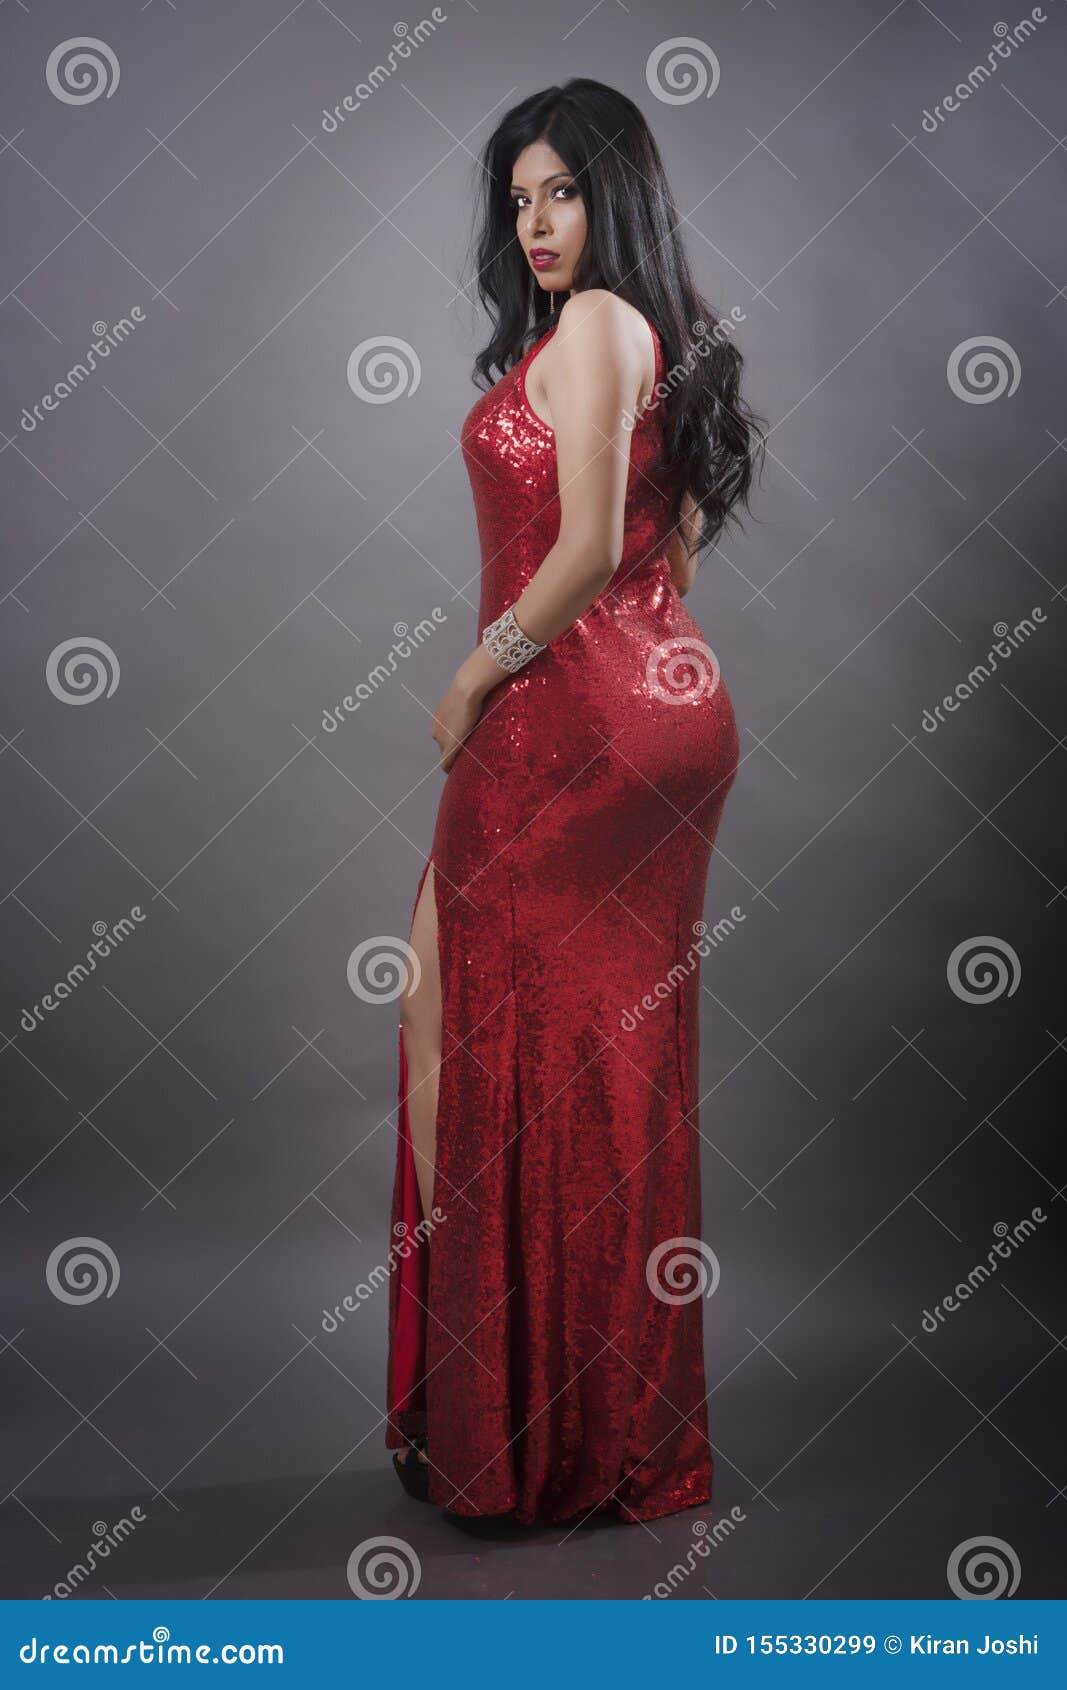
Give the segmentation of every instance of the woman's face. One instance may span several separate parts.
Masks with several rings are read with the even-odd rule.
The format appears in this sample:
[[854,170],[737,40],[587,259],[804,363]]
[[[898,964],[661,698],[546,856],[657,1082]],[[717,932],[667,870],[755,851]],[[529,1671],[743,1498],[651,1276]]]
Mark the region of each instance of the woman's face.
[[515,213],[517,237],[542,289],[548,293],[571,290],[575,269],[586,240],[587,222],[584,204],[577,183],[563,161],[546,141],[540,140],[526,147],[517,157],[512,171],[511,202]]

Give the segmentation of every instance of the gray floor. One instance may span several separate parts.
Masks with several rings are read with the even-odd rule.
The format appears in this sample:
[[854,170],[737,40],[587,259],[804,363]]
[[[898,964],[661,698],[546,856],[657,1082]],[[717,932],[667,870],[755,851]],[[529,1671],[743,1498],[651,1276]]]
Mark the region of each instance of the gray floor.
[[[154,1501],[120,1482],[128,1456],[166,1434],[161,1424],[124,1427],[125,1458],[86,1426],[78,1428],[0,1515],[6,1596],[40,1597],[85,1554],[96,1522],[112,1526],[139,1505],[148,1517],[76,1592],[83,1598],[352,1598],[345,1567],[358,1544],[395,1538],[401,1565],[420,1569],[415,1598],[639,1598],[665,1584],[671,1599],[943,1597],[952,1594],[945,1569],[954,1548],[977,1537],[1004,1539],[1019,1562],[1023,1597],[1063,1597],[1067,1565],[1051,1473],[1062,1473],[1062,1438],[1047,1410],[1063,1387],[1063,1350],[1041,1363],[1050,1346],[1037,1331],[1029,1342],[1005,1325],[996,1355],[928,1359],[887,1331],[880,1346],[870,1333],[848,1332],[839,1350],[778,1345],[798,1365],[795,1379],[762,1353],[752,1357],[712,1393],[718,1475],[715,1509],[694,1509],[643,1527],[608,1521],[577,1530],[546,1526],[517,1533],[513,1541],[477,1541],[400,1491],[373,1436],[331,1475],[286,1469],[283,1448],[314,1432],[332,1461],[360,1434],[349,1388],[311,1352],[303,1352],[285,1391],[272,1387],[200,1459],[204,1468],[255,1465],[273,1447],[278,1477],[173,1486]],[[39,1443],[44,1429],[38,1422],[11,1442]],[[84,1479],[109,1475],[114,1487],[93,1489]],[[1022,1380],[988,1421],[981,1416]],[[98,1418],[113,1434],[117,1416]]]

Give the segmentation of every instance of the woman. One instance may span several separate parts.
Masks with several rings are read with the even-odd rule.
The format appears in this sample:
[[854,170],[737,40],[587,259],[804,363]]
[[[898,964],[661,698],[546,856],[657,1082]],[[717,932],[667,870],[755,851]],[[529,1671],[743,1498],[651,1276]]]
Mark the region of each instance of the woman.
[[672,1252],[700,1253],[697,1038],[703,895],[716,829],[739,759],[734,711],[713,655],[683,605],[699,556],[748,491],[760,435],[738,392],[741,358],[695,289],[677,236],[678,220],[654,140],[636,105],[602,83],[578,78],[525,100],[501,122],[485,151],[478,282],[496,329],[475,368],[491,385],[467,415],[460,440],[474,494],[482,558],[479,640],[436,710],[432,729],[447,776],[431,850],[416,893],[399,1043],[398,1160],[392,1219],[404,1259],[391,1280],[388,1445],[405,1488],[462,1520],[505,1515],[523,1524],[608,1512],[638,1522],[710,1500],[711,1479],[702,1347],[702,1302],[670,1272]]

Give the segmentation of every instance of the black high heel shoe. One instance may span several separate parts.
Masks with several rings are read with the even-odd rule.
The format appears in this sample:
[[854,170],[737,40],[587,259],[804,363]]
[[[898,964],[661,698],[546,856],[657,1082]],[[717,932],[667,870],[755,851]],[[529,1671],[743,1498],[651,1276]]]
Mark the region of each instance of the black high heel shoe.
[[393,1466],[404,1489],[415,1500],[429,1502],[429,1462],[421,1457],[426,1453],[427,1441],[425,1436],[409,1439],[405,1450],[393,1452]]
[[504,1514],[467,1516],[445,1509],[442,1514],[449,1523],[468,1535],[486,1540],[509,1541],[522,1541],[531,1535],[532,1528],[517,1521],[513,1512]]

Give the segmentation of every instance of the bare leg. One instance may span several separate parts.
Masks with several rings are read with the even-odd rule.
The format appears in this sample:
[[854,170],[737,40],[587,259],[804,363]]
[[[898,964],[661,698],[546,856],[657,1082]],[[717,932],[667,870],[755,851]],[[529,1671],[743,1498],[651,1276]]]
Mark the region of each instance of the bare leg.
[[[407,1113],[423,1218],[430,1217],[433,1205],[439,1075],[442,1050],[441,986],[438,949],[434,866],[431,862],[427,870],[413,919],[409,942],[417,960],[417,968],[409,964],[405,989],[400,1004],[407,1073]],[[419,1439],[414,1457],[407,1451],[403,1459],[424,1464],[429,1460],[423,1442]]]
[[423,1215],[428,1218],[432,1210],[436,1143],[436,1122],[442,1042],[441,983],[438,952],[434,865],[429,864],[413,920],[409,942],[417,956],[420,970],[417,985],[412,989],[415,970],[409,967],[407,985],[400,1004],[408,1078],[407,1096],[408,1116]]

